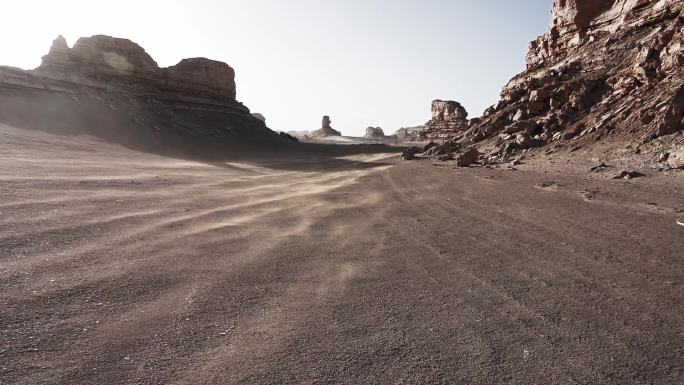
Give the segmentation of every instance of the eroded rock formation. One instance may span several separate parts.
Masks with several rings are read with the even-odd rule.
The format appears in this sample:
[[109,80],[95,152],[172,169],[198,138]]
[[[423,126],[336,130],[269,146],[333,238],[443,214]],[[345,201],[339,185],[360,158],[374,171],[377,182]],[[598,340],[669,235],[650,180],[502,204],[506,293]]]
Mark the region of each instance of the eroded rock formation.
[[312,132],[310,136],[313,138],[324,138],[334,136],[341,136],[341,132],[337,131],[331,127],[331,120],[329,116],[324,116],[322,120],[322,125],[321,129]]
[[[91,113],[100,109],[110,114],[116,111],[116,120],[124,114],[139,128],[127,130],[140,133],[146,130],[154,131],[158,135],[168,131],[180,135],[233,139],[278,138],[277,134],[267,128],[263,120],[253,116],[247,107],[236,100],[235,71],[225,63],[203,58],[184,59],[174,66],[161,69],[144,49],[130,40],[100,35],[81,39],[70,49],[62,35],[54,41],[48,54],[44,56],[40,67],[29,72],[0,66],[0,83],[1,95],[22,108],[1,115],[14,117],[41,113],[40,109],[27,107],[38,97],[42,102],[63,105],[63,114]],[[58,114],[53,113],[50,118],[61,119]],[[119,126],[128,126],[123,122],[119,122]],[[117,137],[116,133],[111,133],[111,137]]]
[[378,127],[367,127],[366,132],[364,137],[370,139],[382,139],[386,137],[384,132],[382,128]]
[[458,132],[467,128],[468,121],[467,120],[468,114],[466,110],[460,103],[453,101],[434,100],[431,105],[432,119],[425,124],[424,129],[427,137],[431,139],[442,138]]
[[553,8],[553,22],[548,32],[531,43],[527,59],[527,70],[516,76],[503,88],[500,101],[486,110],[482,117],[468,121],[466,129],[462,129],[465,117],[458,113],[454,114],[461,122],[456,129],[440,120],[445,107],[433,108],[433,119],[425,128],[430,136],[467,143],[495,144],[497,149],[490,157],[504,159],[513,153],[535,147],[589,144],[604,140],[641,143],[682,131],[684,107],[684,3],[680,0],[555,0]]

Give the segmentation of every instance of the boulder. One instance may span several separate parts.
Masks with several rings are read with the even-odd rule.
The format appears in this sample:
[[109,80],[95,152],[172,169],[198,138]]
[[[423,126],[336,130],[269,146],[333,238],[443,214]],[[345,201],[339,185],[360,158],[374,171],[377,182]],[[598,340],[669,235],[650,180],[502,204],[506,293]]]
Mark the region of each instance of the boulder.
[[438,146],[438,144],[434,142],[430,142],[424,146],[422,152],[426,152],[433,148],[434,147]]
[[416,146],[413,146],[406,149],[402,152],[401,159],[406,160],[413,160],[415,159],[417,154],[421,153],[421,148],[420,148]]
[[467,151],[460,155],[456,159],[456,165],[459,167],[467,167],[474,163],[476,163],[479,159],[480,154],[476,147],[470,147]]
[[676,169],[684,169],[684,147],[681,147],[671,152],[667,158],[667,162],[670,167]]
[[508,134],[512,134],[520,132],[523,132],[528,135],[531,135],[537,131],[539,125],[535,120],[531,119],[519,121],[507,126],[503,131]]
[[550,98],[550,94],[548,91],[540,90],[535,90],[530,93],[529,100],[531,102],[545,102],[549,100]]

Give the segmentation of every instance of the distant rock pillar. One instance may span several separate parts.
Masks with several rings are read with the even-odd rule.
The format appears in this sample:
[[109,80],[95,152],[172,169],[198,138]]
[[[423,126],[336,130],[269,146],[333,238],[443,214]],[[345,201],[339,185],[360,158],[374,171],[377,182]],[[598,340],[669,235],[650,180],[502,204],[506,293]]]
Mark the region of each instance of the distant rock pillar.
[[322,124],[322,128],[325,129],[330,129],[331,127],[331,121],[330,117],[326,115],[326,116],[323,117]]

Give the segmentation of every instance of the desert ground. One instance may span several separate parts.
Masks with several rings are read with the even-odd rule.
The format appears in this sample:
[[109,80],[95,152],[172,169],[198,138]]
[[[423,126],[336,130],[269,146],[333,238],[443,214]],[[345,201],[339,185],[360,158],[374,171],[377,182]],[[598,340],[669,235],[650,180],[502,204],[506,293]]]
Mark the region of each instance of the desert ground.
[[519,165],[519,169],[474,167],[459,169],[430,161],[401,162],[393,147],[351,146],[310,157],[293,154],[276,159],[234,156],[221,160],[183,159],[140,152],[85,136],[58,135],[1,125],[0,138],[0,384],[16,384],[669,384],[684,382],[684,280],[683,227],[676,224],[684,211],[682,174],[617,181],[584,173],[556,173]]

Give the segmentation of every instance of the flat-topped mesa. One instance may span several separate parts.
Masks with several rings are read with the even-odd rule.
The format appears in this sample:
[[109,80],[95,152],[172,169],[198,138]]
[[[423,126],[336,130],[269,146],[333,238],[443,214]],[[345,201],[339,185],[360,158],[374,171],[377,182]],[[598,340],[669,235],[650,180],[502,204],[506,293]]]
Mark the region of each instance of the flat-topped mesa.
[[54,41],[49,53],[43,57],[43,62],[36,72],[57,75],[74,75],[95,78],[114,77],[122,79],[129,79],[133,82],[180,91],[204,94],[231,99],[236,99],[235,72],[230,66],[224,63],[204,58],[185,59],[173,66],[161,69],[148,53],[139,45],[129,40],[101,35],[90,37],[80,38],[73,48],[69,48],[64,38],[60,36]]

